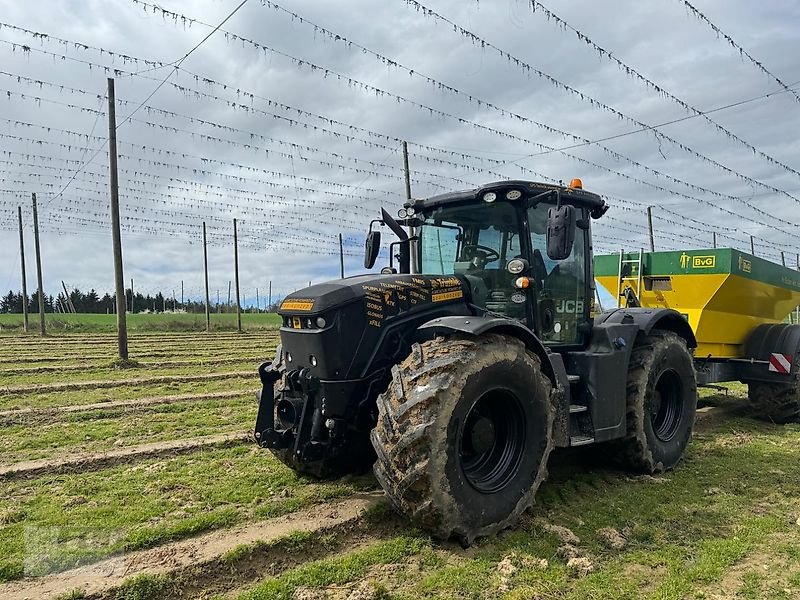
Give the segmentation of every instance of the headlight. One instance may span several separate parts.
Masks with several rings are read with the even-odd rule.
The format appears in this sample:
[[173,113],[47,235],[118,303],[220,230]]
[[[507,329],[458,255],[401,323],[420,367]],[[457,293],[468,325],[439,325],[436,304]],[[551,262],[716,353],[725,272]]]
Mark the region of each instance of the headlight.
[[483,195],[483,201],[489,203],[490,203],[494,202],[497,198],[497,196],[495,192],[488,192]]
[[406,209],[406,213],[407,217],[411,217],[415,215],[416,213],[415,209],[412,207],[407,207]]
[[403,208],[402,208],[398,210],[398,217],[403,219],[407,218],[408,214],[408,213],[407,209]]
[[513,201],[518,199],[522,196],[522,192],[518,190],[511,190],[506,193],[506,198]]
[[316,320],[316,325],[320,328],[324,328],[327,324],[326,320],[322,317],[318,317]]
[[522,273],[526,268],[526,262],[521,259],[513,259],[508,262],[507,267],[508,272],[514,275],[518,275]]

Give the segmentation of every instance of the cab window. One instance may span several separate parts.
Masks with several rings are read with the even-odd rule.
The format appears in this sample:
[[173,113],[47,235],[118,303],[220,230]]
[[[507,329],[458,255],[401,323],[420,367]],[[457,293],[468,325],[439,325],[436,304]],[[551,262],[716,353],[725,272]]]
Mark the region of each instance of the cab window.
[[[528,219],[531,239],[532,253],[531,275],[535,280],[535,292],[541,331],[542,340],[545,344],[560,345],[581,344],[583,340],[578,326],[587,320],[586,277],[587,273],[586,264],[587,230],[577,227],[574,245],[570,256],[560,261],[551,260],[547,255],[546,248],[547,211],[552,205],[542,203],[528,209]],[[585,210],[578,209],[578,219],[586,219]]]

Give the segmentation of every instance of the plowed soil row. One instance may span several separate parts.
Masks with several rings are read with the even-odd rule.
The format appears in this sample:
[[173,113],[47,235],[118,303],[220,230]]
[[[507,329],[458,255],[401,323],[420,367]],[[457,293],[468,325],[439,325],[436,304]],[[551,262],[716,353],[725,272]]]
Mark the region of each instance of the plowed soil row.
[[[149,340],[157,341],[162,339],[167,340],[200,338],[201,339],[235,339],[259,337],[277,332],[279,327],[255,330],[246,330],[241,333],[233,331],[208,333],[204,331],[150,333],[128,333],[128,341]],[[55,334],[51,333],[44,339],[36,335],[30,335],[26,337],[18,336],[6,338],[10,343],[25,344],[42,344],[49,340],[80,343],[89,343],[98,341],[116,342],[117,338],[116,334],[85,334],[77,333]]]
[[[189,574],[197,574],[191,579],[195,588],[201,588],[224,576],[229,579],[236,566],[236,561],[223,560],[226,554],[245,545],[256,543],[267,546],[294,532],[323,532],[355,522],[369,509],[381,502],[382,494],[375,493],[329,503],[323,508],[318,507],[249,525],[213,532],[146,550],[134,552],[57,574],[0,585],[0,596],[6,600],[21,600],[35,598],[51,598],[80,589],[87,598],[115,597],[114,591],[127,579],[137,575],[169,574],[170,579],[179,579]],[[251,563],[238,580],[239,584],[262,577],[281,558],[265,551],[256,564]]]
[[[256,342],[260,340],[276,339],[280,335],[276,331],[261,335],[224,338],[217,339],[204,336],[166,339],[161,342],[158,338],[135,340],[127,340],[130,347],[153,345],[162,345],[173,346],[182,344],[184,345],[194,343],[210,345],[214,344],[227,345],[245,342]],[[65,340],[57,338],[46,338],[36,342],[25,342],[21,343],[1,338],[3,350],[37,350],[53,348],[62,348],[67,349],[74,348],[104,346],[114,347],[118,344],[116,338],[80,341],[76,340]]]
[[11,478],[37,476],[42,474],[78,470],[83,471],[99,469],[122,463],[158,456],[180,454],[195,451],[202,448],[227,445],[249,441],[250,432],[240,432],[238,433],[207,436],[190,440],[173,440],[140,445],[106,452],[88,453],[78,453],[57,458],[21,462],[0,467],[0,480]]
[[[67,363],[77,361],[94,361],[99,360],[110,361],[117,357],[114,349],[106,352],[78,352],[62,354],[49,353],[48,355],[34,355],[0,358],[0,365],[33,365],[57,363]],[[136,360],[162,358],[184,358],[189,357],[199,360],[204,358],[213,359],[223,353],[227,356],[231,356],[230,352],[239,352],[245,355],[256,349],[235,347],[231,349],[224,349],[216,348],[203,351],[192,348],[190,353],[185,349],[173,351],[160,351],[162,350],[144,352],[136,351],[135,356]]]
[[[181,367],[226,365],[249,362],[255,363],[265,360],[265,357],[253,356],[231,357],[220,357],[208,358],[197,360],[186,360],[155,362],[145,362],[137,361],[139,368],[148,369]],[[32,367],[24,367],[4,369],[0,369],[0,377],[7,375],[16,375],[63,372],[71,372],[101,369],[115,369],[110,361],[105,362],[87,363],[64,365],[43,365]]]
[[184,394],[144,398],[133,400],[125,400],[101,402],[81,405],[56,406],[33,408],[26,408],[0,411],[0,426],[5,422],[14,422],[31,421],[59,414],[83,412],[95,410],[114,409],[133,409],[172,403],[232,398],[253,393],[252,387],[239,390],[222,392],[191,394]]
[[39,394],[71,390],[109,388],[136,385],[154,385],[167,383],[194,382],[217,380],[248,376],[253,377],[253,371],[236,371],[231,372],[191,375],[182,375],[145,377],[114,380],[103,380],[45,384],[26,384],[0,387],[0,395],[5,394],[23,395],[28,394]]
[[[145,345],[129,344],[129,351],[132,355],[138,352],[167,351],[176,353],[183,352],[190,352],[196,350],[210,352],[227,349],[258,349],[277,344],[278,337],[255,340],[238,340],[232,343],[194,342],[188,340],[184,343],[174,343],[154,344],[149,342]],[[116,355],[117,344],[96,343],[87,345],[75,345],[68,348],[60,347],[56,350],[52,347],[32,348],[0,348],[0,358],[10,359],[19,358],[35,358],[51,356],[63,356],[82,355],[88,352],[107,351],[111,356]]]

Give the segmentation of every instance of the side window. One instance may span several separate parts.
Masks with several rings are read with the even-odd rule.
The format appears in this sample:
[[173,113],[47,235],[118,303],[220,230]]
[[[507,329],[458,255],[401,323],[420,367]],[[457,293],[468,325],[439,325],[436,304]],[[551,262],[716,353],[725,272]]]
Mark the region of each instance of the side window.
[[453,273],[458,251],[458,238],[459,230],[456,228],[436,226],[421,227],[418,233],[421,239],[421,248],[423,272],[429,274],[436,274],[441,275]]
[[578,329],[579,324],[586,319],[586,252],[587,230],[577,228],[573,250],[569,257],[560,261],[553,261],[546,256],[546,219],[548,206],[540,205],[529,210],[529,220],[531,231],[531,241],[534,252],[533,263],[533,271],[537,281],[537,302],[542,330],[543,342],[551,344],[576,344],[582,342]]

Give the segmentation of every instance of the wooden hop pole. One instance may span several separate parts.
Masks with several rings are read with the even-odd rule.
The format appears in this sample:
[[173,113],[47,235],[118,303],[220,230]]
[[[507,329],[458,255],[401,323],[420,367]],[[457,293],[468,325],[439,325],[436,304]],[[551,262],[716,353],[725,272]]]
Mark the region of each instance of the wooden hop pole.
[[25,333],[29,333],[28,297],[27,294],[26,269],[25,264],[24,241],[22,214],[22,208],[18,206],[19,235],[21,267],[22,297],[23,323]]
[[235,286],[236,298],[237,329],[237,331],[241,333],[242,329],[241,320],[240,284],[239,279],[238,241],[237,232],[237,220],[235,217],[233,220],[234,246]]
[[[203,245],[204,267],[205,295],[205,307],[206,327],[206,331],[210,333],[210,309],[209,292],[208,269],[207,241],[206,234],[206,223],[203,221]],[[217,297],[217,304],[219,301],[219,297]],[[219,296],[219,292],[217,292],[217,296]]]
[[[123,266],[121,243],[117,158],[114,78],[107,78],[108,92],[109,162],[109,174],[111,203],[110,201],[116,298],[118,339],[118,350],[119,358],[123,360],[128,359],[128,347]],[[133,311],[133,279],[131,285],[131,311]]]
[[40,335],[45,337],[46,331],[44,304],[43,279],[42,275],[41,256],[39,233],[36,194],[32,192],[33,223],[34,225],[34,236],[37,274],[39,314],[40,322]]

